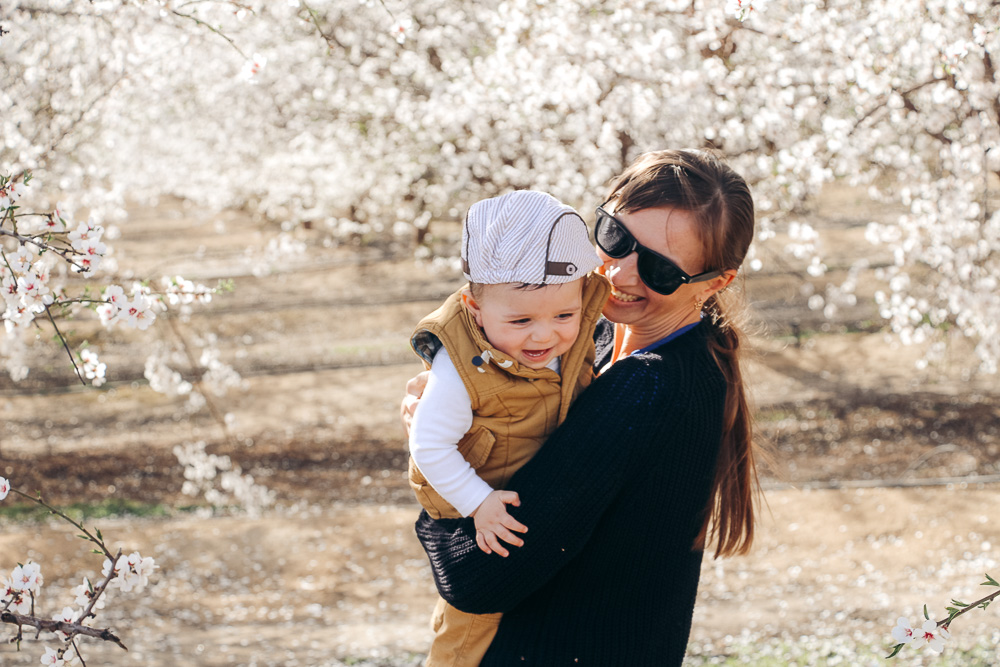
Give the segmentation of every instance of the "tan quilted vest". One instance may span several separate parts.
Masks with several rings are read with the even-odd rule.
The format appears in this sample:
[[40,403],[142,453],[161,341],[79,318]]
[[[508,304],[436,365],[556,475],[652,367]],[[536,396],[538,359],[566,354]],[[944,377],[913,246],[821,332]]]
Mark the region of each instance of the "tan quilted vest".
[[[583,278],[583,310],[579,335],[570,350],[561,357],[561,375],[548,368],[536,370],[521,366],[490,345],[461,300],[460,290],[452,295],[436,310],[418,323],[410,344],[428,367],[435,351],[444,344],[472,400],[473,426],[458,444],[459,450],[481,478],[495,489],[503,489],[512,475],[534,455],[544,441],[565,418],[571,402],[592,381],[595,356],[593,333],[610,290],[609,284],[601,275],[589,274]],[[409,478],[418,500],[433,518],[457,518],[462,516],[428,484],[411,458],[409,465]]]

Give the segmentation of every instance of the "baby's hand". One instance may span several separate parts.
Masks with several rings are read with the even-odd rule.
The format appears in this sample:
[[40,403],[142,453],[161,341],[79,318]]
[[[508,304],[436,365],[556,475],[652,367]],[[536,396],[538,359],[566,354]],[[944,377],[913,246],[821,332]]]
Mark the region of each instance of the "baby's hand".
[[500,539],[514,546],[521,547],[524,541],[509,531],[527,532],[528,528],[516,520],[506,511],[505,504],[520,505],[519,495],[515,492],[499,490],[491,492],[476,510],[472,513],[477,531],[476,540],[479,547],[487,554],[495,552],[506,558],[510,553],[499,543]]

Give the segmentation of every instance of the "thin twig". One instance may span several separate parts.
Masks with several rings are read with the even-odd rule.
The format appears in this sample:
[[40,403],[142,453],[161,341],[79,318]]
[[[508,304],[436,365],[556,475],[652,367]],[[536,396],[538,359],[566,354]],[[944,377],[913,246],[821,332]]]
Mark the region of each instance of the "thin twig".
[[233,39],[208,23],[192,15],[183,13],[171,8],[170,12],[179,17],[188,19],[193,21],[197,24],[203,26],[212,32],[218,35],[224,39],[245,59],[249,59],[246,55],[236,44]]
[[317,11],[304,2],[302,2],[301,5],[309,15],[311,20],[320,36],[324,39],[328,47],[335,45],[342,49],[346,50],[346,46],[340,42],[332,32],[328,34],[325,32],[319,22],[319,16]]
[[61,511],[53,507],[47,503],[39,496],[32,496],[21,491],[15,488],[11,488],[10,492],[14,493],[45,508],[51,513],[65,520],[84,533],[89,540],[99,546],[108,559],[114,559],[104,542],[102,538],[96,537],[81,524],[71,518]]
[[168,318],[168,322],[173,333],[178,340],[187,359],[192,372],[196,377],[192,383],[202,396],[212,416],[218,423],[223,433],[224,438],[232,445],[238,444],[230,432],[222,412],[205,390],[203,384],[201,369],[179,327],[175,318]]
[[65,349],[77,376],[81,383],[85,386],[87,385],[85,378],[77,365],[68,342],[60,330],[51,312],[49,305],[45,305],[45,309],[46,315],[54,328],[57,336]]
[[1000,590],[998,590],[993,593],[983,598],[968,605],[948,618],[936,623],[938,627],[946,627],[959,616],[973,609],[977,608],[984,603],[990,602],[1000,596]]

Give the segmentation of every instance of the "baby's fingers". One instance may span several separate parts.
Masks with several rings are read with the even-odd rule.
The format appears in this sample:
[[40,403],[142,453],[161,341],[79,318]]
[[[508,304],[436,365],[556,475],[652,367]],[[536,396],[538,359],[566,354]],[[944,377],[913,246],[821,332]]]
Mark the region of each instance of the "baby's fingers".
[[503,557],[507,557],[509,553],[499,542],[496,535],[490,532],[482,533],[487,544],[493,552],[497,553]]
[[488,554],[492,553],[492,550],[489,546],[486,541],[484,532],[481,530],[477,530],[476,536],[476,540],[477,544],[481,550]]
[[524,544],[523,540],[515,535],[505,528],[501,527],[497,532],[496,536],[503,540],[505,542],[513,546],[519,547]]
[[528,528],[509,514],[505,514],[500,520],[501,525],[508,529],[519,532],[527,532]]
[[503,490],[498,493],[498,498],[505,504],[511,504],[515,506],[520,506],[520,501],[519,496],[516,492]]

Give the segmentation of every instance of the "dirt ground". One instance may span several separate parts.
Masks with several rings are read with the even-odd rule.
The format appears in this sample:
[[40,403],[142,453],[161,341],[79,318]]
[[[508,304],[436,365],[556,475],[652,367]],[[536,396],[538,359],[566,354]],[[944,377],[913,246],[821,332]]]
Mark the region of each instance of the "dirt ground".
[[[166,516],[96,520],[111,544],[155,556],[161,569],[141,596],[118,595],[95,623],[115,628],[131,650],[85,643],[89,665],[417,665],[428,644],[427,621],[434,585],[411,526],[417,511],[405,481],[406,454],[397,414],[402,385],[420,367],[405,345],[410,326],[458,284],[454,271],[436,271],[389,248],[325,247],[317,231],[298,231],[309,252],[280,258],[267,267],[259,250],[275,230],[236,212],[211,217],[180,202],[166,201],[157,207],[136,208],[117,242],[122,274],[179,274],[206,283],[232,277],[236,290],[171,321],[157,321],[153,337],[104,331],[83,317],[71,325],[70,340],[89,340],[109,366],[109,383],[99,390],[77,389],[60,353],[42,340],[34,344],[32,374],[19,385],[0,379],[0,475],[60,506],[120,499],[162,507]],[[689,653],[708,663],[758,645],[784,651],[776,664],[828,664],[878,664],[894,619],[902,613],[915,620],[923,603],[940,616],[949,600],[978,598],[984,571],[999,577],[1000,528],[992,514],[1000,501],[1000,398],[995,378],[971,375],[969,350],[954,345],[945,361],[919,372],[915,365],[923,350],[897,346],[878,331],[872,306],[863,304],[830,322],[806,308],[801,277],[767,272],[751,276],[746,285],[758,327],[749,368],[762,440],[775,450],[777,464],[765,474],[767,504],[758,545],[749,557],[705,562]],[[46,581],[39,604],[47,616],[71,602],[68,589],[100,570],[100,562],[65,523],[0,522],[0,568],[31,558],[42,565]],[[226,428],[207,409],[153,392],[142,376],[146,353],[181,340],[214,340],[223,359],[243,375],[245,387],[211,400]],[[224,454],[276,494],[276,504],[258,516],[185,509],[206,501],[182,494],[183,472],[172,447],[203,440],[211,453]],[[835,192],[837,216],[817,212],[814,223],[828,234],[835,275],[847,267],[866,220],[888,213],[862,208],[849,192]],[[953,652],[1000,639],[993,609],[971,613],[955,623]],[[38,664],[39,642],[28,638],[18,654],[10,644],[0,648],[0,665]],[[175,368],[193,380],[200,370],[180,362]],[[945,664],[912,655],[899,664]]]

